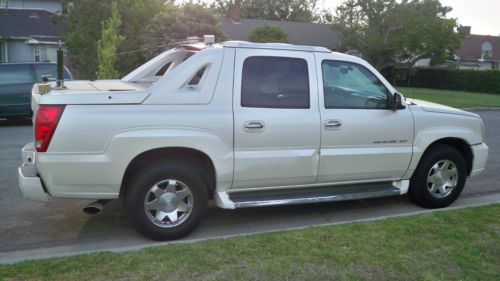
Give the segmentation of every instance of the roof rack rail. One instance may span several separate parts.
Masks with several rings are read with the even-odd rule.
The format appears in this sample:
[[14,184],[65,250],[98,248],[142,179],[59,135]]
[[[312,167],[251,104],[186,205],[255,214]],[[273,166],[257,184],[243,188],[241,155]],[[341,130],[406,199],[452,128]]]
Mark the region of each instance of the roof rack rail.
[[332,51],[324,47],[313,46],[301,45],[297,45],[281,43],[256,43],[244,41],[227,41],[223,43],[223,47],[240,48],[268,49],[283,50],[301,51],[312,52],[325,52],[330,53]]

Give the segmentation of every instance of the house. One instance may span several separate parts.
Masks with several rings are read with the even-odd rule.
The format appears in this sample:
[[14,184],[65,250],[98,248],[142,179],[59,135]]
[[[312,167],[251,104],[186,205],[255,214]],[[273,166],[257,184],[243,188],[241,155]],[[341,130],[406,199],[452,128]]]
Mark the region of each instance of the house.
[[232,11],[230,17],[222,17],[221,22],[222,30],[228,35],[231,40],[239,40],[246,41],[251,30],[259,26],[266,25],[275,26],[283,30],[288,36],[288,42],[292,44],[321,46],[326,47],[332,50],[336,50],[340,43],[340,35],[331,28],[331,25],[327,24],[322,24],[302,22],[268,20],[241,18],[240,13],[237,9]]
[[54,21],[55,13],[61,12],[61,1],[12,1],[0,0],[0,62],[21,62],[56,61],[56,51],[58,47],[59,40],[59,36],[65,31],[66,27],[64,23]]
[[455,53],[455,65],[461,69],[470,69],[485,70],[500,69],[500,36],[479,35],[471,34],[465,37],[462,41],[460,49]]

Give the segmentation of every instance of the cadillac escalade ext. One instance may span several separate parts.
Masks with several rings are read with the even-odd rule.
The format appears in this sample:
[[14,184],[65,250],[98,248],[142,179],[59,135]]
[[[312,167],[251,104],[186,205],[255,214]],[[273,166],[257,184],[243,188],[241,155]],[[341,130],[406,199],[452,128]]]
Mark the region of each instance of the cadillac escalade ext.
[[364,60],[320,47],[228,41],[222,44],[193,43],[180,45],[159,55],[119,80],[67,82],[64,88],[49,84],[33,86],[34,142],[23,147],[23,163],[18,172],[19,184],[25,198],[47,202],[51,197],[105,200],[121,198],[133,226],[142,234],[156,240],[174,239],[187,235],[201,222],[211,198],[221,208],[238,208],[348,200],[406,194],[423,207],[438,208],[450,205],[461,193],[467,177],[477,175],[485,168],[488,152],[484,139],[483,123],[477,114],[419,100],[405,99],[383,76]]

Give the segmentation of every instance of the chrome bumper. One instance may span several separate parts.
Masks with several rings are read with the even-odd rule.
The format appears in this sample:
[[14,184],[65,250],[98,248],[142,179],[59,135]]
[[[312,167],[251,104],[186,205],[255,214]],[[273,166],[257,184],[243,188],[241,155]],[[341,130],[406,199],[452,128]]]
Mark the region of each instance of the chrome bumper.
[[22,157],[23,163],[18,169],[18,181],[19,187],[22,192],[24,198],[35,201],[46,202],[49,200],[49,195],[45,191],[42,184],[37,172],[35,163],[35,158],[36,152],[34,148],[33,143],[29,143],[23,147],[22,152]]
[[470,176],[474,176],[478,175],[483,171],[484,171],[488,157],[488,153],[489,149],[487,145],[485,143],[481,143],[481,144],[471,146],[472,151],[473,155],[473,161],[472,170]]

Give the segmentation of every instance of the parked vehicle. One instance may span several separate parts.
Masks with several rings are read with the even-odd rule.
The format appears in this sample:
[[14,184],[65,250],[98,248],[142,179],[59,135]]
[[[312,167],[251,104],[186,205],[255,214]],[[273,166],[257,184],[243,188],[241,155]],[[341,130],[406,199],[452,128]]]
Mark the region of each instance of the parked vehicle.
[[[121,198],[133,226],[145,236],[158,240],[179,238],[193,231],[206,213],[208,199],[213,199],[219,208],[238,208],[360,199],[409,193],[414,201],[426,208],[446,207],[456,200],[463,188],[467,177],[479,174],[485,167],[488,155],[482,120],[476,114],[428,102],[406,99],[363,59],[316,47],[281,44],[263,44],[231,41],[223,44],[193,44],[181,45],[162,54],[141,66],[120,80],[67,82],[66,89],[51,89],[39,84],[33,88],[33,106],[35,113],[35,142],[23,147],[23,163],[18,172],[19,184],[25,198],[46,202],[51,197],[107,200]],[[102,208],[103,201],[98,201],[86,209],[95,212]]]
[[[30,105],[31,101],[31,91],[33,84],[42,82],[42,76],[47,76],[56,77],[56,63],[41,63],[35,62],[33,63],[6,63],[0,64],[0,118],[5,118],[9,119],[14,118],[25,118],[30,117],[32,113]],[[70,72],[65,67],[64,72],[64,80],[72,80]]]

